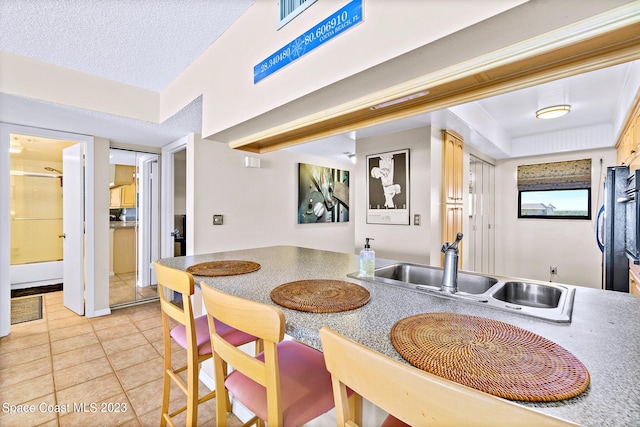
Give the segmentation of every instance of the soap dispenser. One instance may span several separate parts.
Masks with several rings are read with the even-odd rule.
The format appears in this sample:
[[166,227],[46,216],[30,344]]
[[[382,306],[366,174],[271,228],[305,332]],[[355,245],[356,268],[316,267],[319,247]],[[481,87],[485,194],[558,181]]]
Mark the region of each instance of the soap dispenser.
[[364,248],[360,251],[359,268],[359,276],[368,278],[374,276],[375,261],[375,252],[371,248],[369,242],[371,240],[375,240],[372,238],[366,238],[366,242]]

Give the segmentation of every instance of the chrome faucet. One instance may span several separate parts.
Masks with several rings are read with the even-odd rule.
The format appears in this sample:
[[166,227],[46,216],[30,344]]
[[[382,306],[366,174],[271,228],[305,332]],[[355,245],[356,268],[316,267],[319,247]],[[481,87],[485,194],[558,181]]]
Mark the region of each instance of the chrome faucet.
[[456,236],[456,240],[453,243],[445,242],[441,250],[445,255],[443,276],[441,289],[443,292],[456,293],[457,291],[458,258],[458,245],[464,235],[459,231]]

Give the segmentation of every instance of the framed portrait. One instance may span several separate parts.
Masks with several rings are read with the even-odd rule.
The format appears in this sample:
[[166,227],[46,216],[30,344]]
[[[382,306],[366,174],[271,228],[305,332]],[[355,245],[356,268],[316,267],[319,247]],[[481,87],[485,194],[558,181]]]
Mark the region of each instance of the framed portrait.
[[299,162],[299,171],[298,224],[344,222],[349,222],[349,171],[345,170],[312,165]]
[[409,188],[409,149],[400,150],[366,156],[367,178],[367,208],[366,213],[367,223],[374,224],[410,225],[409,203],[410,199]]

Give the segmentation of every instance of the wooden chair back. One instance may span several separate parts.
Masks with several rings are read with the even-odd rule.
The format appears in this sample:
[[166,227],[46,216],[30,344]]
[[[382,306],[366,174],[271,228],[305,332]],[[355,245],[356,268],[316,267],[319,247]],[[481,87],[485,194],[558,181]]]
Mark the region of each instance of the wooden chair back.
[[[163,314],[163,324],[166,319],[167,321],[166,327],[168,332],[169,325],[165,315],[171,318],[186,327],[188,336],[190,329],[193,342],[195,348],[195,332],[192,302],[190,296],[194,294],[194,279],[192,275],[185,271],[169,267],[155,261],[154,266],[158,284],[158,294],[160,298],[161,307]],[[172,296],[176,292],[181,296],[182,304],[182,308],[167,298],[167,294]]]
[[[284,339],[285,318],[284,313],[277,307],[260,303],[235,296],[217,290],[203,283],[201,287],[208,316],[212,342],[217,390],[223,390],[227,364],[262,386],[266,388],[268,415],[268,425],[282,425],[282,406],[280,392],[280,379],[278,365],[277,344]],[[257,337],[262,347],[264,356],[264,362],[248,354],[226,341],[215,331],[214,318],[234,328]]]
[[351,340],[324,326],[320,331],[325,360],[332,379],[338,426],[357,426],[347,400],[347,387],[401,421],[412,426],[467,425],[492,427],[499,426],[576,426],[574,424],[431,374],[409,365],[392,359]]

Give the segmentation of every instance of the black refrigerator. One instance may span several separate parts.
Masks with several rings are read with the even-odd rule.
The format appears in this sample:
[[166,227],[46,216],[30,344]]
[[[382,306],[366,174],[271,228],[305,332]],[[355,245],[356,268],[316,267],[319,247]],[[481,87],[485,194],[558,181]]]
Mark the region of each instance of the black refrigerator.
[[626,205],[621,202],[626,196],[627,179],[629,175],[629,168],[625,166],[608,167],[604,186],[604,203],[600,210],[597,220],[597,235],[598,243],[603,254],[602,264],[603,268],[602,289],[628,292],[629,262],[625,250]]

